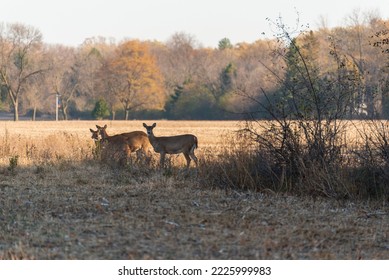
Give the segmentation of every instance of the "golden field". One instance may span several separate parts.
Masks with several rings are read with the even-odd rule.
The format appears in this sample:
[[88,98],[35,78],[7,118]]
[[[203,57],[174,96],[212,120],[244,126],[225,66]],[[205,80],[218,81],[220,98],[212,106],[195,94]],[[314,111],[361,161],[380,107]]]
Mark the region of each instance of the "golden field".
[[[71,160],[80,160],[92,157],[92,149],[94,144],[89,129],[96,129],[95,125],[108,125],[107,132],[111,135],[138,130],[146,132],[143,126],[143,121],[83,121],[51,122],[40,122],[22,121],[16,122],[4,121],[0,123],[0,159],[2,164],[8,164],[9,157],[19,155],[19,164],[26,165],[43,160],[53,160],[65,158]],[[190,133],[195,134],[199,140],[199,147],[198,152],[217,153],[218,148],[223,142],[222,136],[235,131],[239,128],[239,123],[232,121],[222,121],[218,122],[206,121],[155,121],[158,125],[155,129],[155,135],[165,136]],[[144,121],[148,124],[152,124],[153,121]],[[180,162],[179,157],[176,161]]]
[[[22,166],[63,159],[78,161],[91,158],[94,145],[89,128],[96,129],[95,124],[102,126],[108,124],[107,132],[111,135],[138,130],[145,132],[143,122],[150,124],[156,122],[157,126],[154,131],[156,136],[165,136],[190,133],[196,135],[199,140],[199,147],[196,154],[218,157],[225,150],[235,145],[231,142],[240,139],[235,137],[235,132],[244,127],[244,122],[230,121],[164,121],[62,121],[57,122],[45,121],[38,122],[24,121],[15,122],[9,121],[0,121],[0,164],[9,165],[9,157],[18,156],[18,164]],[[361,145],[363,138],[357,130],[368,129],[364,122],[348,122],[344,141],[350,149]],[[184,164],[183,156],[172,156],[174,162],[178,165]]]
[[[144,129],[141,121],[116,122],[92,121],[72,121],[68,122],[0,122],[0,259],[389,259],[388,206],[385,201],[357,201],[326,199],[319,197],[302,197],[269,191],[260,192],[241,189],[225,188],[221,178],[220,185],[208,183],[207,179],[219,164],[218,157],[233,147],[233,137],[228,134],[239,129],[240,124],[236,122],[157,121],[156,136],[189,133],[197,135],[200,147],[196,152],[200,160],[200,166],[185,172],[183,156],[171,156],[174,167],[167,170],[139,165],[115,168],[102,164],[94,159],[92,151],[94,147],[89,128],[95,129],[95,124],[108,125],[107,133],[112,134]],[[239,175],[237,169],[233,167],[221,171],[232,175]]]

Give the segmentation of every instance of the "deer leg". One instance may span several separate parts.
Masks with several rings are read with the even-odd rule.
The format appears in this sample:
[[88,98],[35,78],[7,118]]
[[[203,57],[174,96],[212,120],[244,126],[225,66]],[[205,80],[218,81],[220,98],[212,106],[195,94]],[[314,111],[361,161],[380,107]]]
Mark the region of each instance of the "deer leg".
[[136,163],[142,162],[141,161],[143,157],[143,150],[139,149],[137,150],[136,151]]
[[149,165],[150,165],[152,158],[152,151],[149,149],[143,149],[146,159],[146,164]]
[[160,154],[160,165],[163,169],[165,167],[164,164],[165,158],[165,154],[166,153],[162,152]]
[[146,149],[142,147],[136,151],[137,157],[137,162],[142,162],[140,163],[145,164],[149,165],[150,164],[152,155],[150,150],[146,150]]
[[120,157],[119,162],[121,166],[126,166],[131,155],[131,150],[129,146],[125,144],[124,146],[123,144],[122,150],[120,154]]
[[187,170],[189,168],[191,159],[188,153],[183,153],[187,162]]
[[119,165],[123,167],[126,166],[127,162],[127,158],[123,156],[119,159]]
[[196,167],[198,166],[198,159],[193,152],[188,155],[194,160]]

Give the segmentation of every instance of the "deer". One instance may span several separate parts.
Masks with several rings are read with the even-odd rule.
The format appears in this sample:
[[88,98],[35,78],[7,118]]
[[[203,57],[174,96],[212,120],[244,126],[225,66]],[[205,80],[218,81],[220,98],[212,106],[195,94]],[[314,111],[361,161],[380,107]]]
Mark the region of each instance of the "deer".
[[91,137],[95,143],[97,146],[99,141],[100,143],[99,134],[99,130],[94,130],[90,128],[90,132],[92,133]]
[[151,151],[152,147],[146,133],[142,131],[136,131],[130,132],[109,136],[106,131],[107,125],[103,127],[96,125],[97,131],[101,137],[101,141],[110,143],[125,142],[128,147],[128,153],[130,154],[136,151],[137,157],[137,161],[144,155],[149,162],[151,155]]
[[94,158],[100,158],[101,154],[101,139],[99,139],[99,130],[94,130],[90,128],[90,132],[92,133],[91,137],[95,144],[95,147],[92,151]]
[[127,143],[127,138],[123,136],[119,135],[108,140],[104,140],[98,136],[100,136],[100,132],[99,128],[96,130],[90,129],[91,134],[92,133],[91,137],[94,141],[95,145],[95,149],[92,151],[95,157],[107,162],[109,161],[118,160],[119,164],[123,166],[127,163],[127,160],[131,153],[131,151]]
[[156,123],[153,123],[153,125],[149,126],[144,123],[142,124],[146,129],[148,138],[155,152],[160,154],[160,166],[164,168],[165,154],[178,154],[183,153],[185,157],[187,164],[186,168],[189,169],[191,158],[195,162],[196,168],[198,165],[198,160],[193,151],[198,147],[198,140],[196,136],[191,134],[188,134],[172,136],[158,137],[154,135],[153,130],[156,126]]

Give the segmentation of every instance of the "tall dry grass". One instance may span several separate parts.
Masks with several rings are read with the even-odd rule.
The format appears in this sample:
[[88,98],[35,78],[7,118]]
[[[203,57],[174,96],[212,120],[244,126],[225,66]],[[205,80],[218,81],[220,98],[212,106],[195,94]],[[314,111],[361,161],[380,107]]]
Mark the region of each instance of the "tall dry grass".
[[[387,123],[373,123],[360,121],[348,122],[338,144],[341,154],[338,160],[329,168],[311,164],[305,168],[304,164],[299,167],[298,176],[286,166],[275,159],[275,154],[266,149],[245,133],[238,133],[244,127],[242,123],[230,121],[157,121],[156,136],[163,136],[189,133],[197,135],[200,147],[195,151],[201,163],[197,170],[191,169],[189,173],[192,181],[209,187],[240,190],[263,191],[277,192],[281,191],[305,195],[320,195],[339,198],[388,197],[389,173],[388,169],[389,163],[389,136]],[[26,167],[38,170],[49,167],[54,168],[68,163],[82,169],[84,165],[100,164],[95,155],[95,147],[89,128],[95,128],[96,124],[102,125],[107,124],[109,134],[114,134],[144,129],[141,121],[117,121],[111,122],[72,121],[68,122],[0,122],[0,162],[3,172],[15,173],[18,169]],[[162,174],[176,178],[184,174],[185,158],[181,155],[169,155],[167,159],[167,167]],[[150,172],[161,172],[158,168],[158,159],[159,155],[155,154],[150,165],[129,164],[126,168],[136,175],[141,177]],[[304,151],[304,142],[294,139],[299,146],[295,148]],[[262,122],[258,129],[266,128]]]
[[[95,129],[96,124],[102,125],[107,124],[108,126],[107,131],[110,135],[137,130],[145,131],[141,121],[117,121],[111,122],[79,121],[57,122],[39,122],[22,121],[18,122],[0,122],[0,164],[4,165],[8,165],[10,158],[18,156],[18,165],[25,166],[43,163],[54,163],[63,160],[78,162],[92,159],[94,145],[89,128]],[[221,136],[237,130],[237,122],[214,122],[202,121],[190,122],[158,121],[158,126],[155,130],[155,135],[170,135],[190,133],[197,135],[199,139],[199,150],[196,152],[202,154],[220,154],[222,141]],[[171,156],[174,165],[180,166],[183,161],[181,156]]]

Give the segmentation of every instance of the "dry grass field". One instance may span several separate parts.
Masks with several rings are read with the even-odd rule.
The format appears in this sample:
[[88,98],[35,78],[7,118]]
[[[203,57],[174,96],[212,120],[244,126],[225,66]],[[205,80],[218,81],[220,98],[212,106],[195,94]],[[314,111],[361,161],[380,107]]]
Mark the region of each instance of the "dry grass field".
[[[237,190],[210,185],[204,179],[212,170],[204,163],[212,161],[216,164],[225,151],[233,146],[231,133],[239,128],[238,122],[220,122],[158,121],[154,131],[157,136],[190,133],[196,134],[200,142],[196,154],[201,162],[199,167],[184,171],[184,156],[170,156],[170,169],[162,170],[156,167],[157,155],[151,166],[136,164],[121,168],[106,165],[94,159],[93,152],[94,146],[89,129],[106,123],[110,134],[139,130],[144,131],[141,121],[90,122],[84,121],[66,122],[0,122],[0,259],[389,259],[389,209],[386,201],[335,200],[316,197],[301,197],[268,191],[260,192]],[[234,175],[235,169],[224,171]]]

